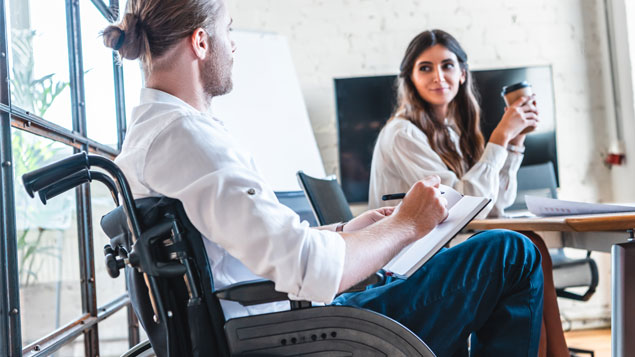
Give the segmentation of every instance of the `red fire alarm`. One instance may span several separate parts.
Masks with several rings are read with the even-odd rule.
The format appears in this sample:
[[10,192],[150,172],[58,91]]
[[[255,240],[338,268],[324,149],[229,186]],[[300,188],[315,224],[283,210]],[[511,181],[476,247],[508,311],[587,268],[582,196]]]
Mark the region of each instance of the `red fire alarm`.
[[611,166],[618,165],[618,166],[623,164],[625,160],[624,145],[622,141],[617,141],[612,144],[610,149],[604,161],[607,165]]

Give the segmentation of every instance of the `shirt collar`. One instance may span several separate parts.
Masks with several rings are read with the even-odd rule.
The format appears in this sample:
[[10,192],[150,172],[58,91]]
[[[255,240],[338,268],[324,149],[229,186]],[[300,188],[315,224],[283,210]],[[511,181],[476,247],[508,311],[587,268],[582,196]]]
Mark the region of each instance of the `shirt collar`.
[[216,117],[210,114],[201,112],[189,104],[179,98],[168,93],[160,90],[145,87],[141,89],[140,96],[140,105],[160,102],[161,103],[166,103],[175,105],[185,109],[193,111],[197,113],[202,114],[206,117],[210,118],[215,121],[224,126],[223,121]]
[[151,88],[142,88],[140,94],[140,104],[145,104],[158,102],[172,104],[192,110],[198,112],[195,108],[179,98],[168,93],[163,91]]

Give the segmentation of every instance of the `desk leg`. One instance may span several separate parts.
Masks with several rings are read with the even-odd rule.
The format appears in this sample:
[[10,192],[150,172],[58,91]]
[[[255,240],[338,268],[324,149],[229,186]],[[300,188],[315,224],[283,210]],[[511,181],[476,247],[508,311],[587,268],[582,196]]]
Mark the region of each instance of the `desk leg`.
[[635,245],[635,241],[630,241],[625,243],[615,244],[612,248],[612,348],[612,356],[621,357],[635,356]]

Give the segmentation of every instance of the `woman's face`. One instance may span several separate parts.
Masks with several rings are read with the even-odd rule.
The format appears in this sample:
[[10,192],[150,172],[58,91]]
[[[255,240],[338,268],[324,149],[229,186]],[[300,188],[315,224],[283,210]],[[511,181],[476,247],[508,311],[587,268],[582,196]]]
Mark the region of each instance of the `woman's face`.
[[411,76],[412,81],[420,97],[437,109],[442,109],[443,115],[447,115],[447,107],[457,94],[460,86],[465,80],[466,73],[460,68],[457,56],[445,47],[441,45],[437,44],[422,52],[416,60]]

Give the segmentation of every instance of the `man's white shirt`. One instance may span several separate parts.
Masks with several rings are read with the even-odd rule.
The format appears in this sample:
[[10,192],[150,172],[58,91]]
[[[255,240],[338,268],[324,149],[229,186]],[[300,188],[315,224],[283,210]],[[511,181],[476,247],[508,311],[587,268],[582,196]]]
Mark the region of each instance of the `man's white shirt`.
[[[288,292],[291,298],[327,303],[331,302],[337,292],[343,272],[345,244],[341,236],[334,232],[312,229],[307,222],[300,222],[298,215],[278,202],[273,191],[259,173],[250,155],[237,145],[219,120],[198,111],[180,99],[162,91],[143,88],[140,104],[132,110],[132,117],[121,152],[115,161],[128,180],[135,198],[164,196],[181,200],[190,220],[205,238],[204,243],[209,259],[216,289],[238,282],[263,278],[273,280],[278,291]],[[226,318],[274,311],[288,308],[288,302],[245,307],[233,302],[222,301]]]

